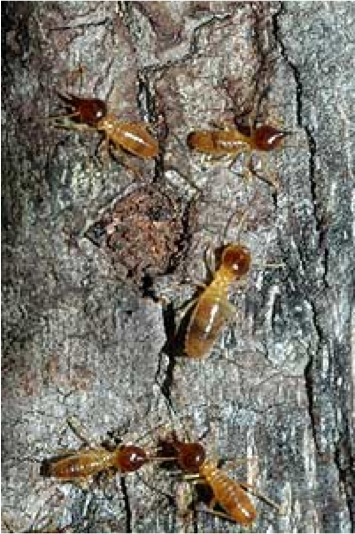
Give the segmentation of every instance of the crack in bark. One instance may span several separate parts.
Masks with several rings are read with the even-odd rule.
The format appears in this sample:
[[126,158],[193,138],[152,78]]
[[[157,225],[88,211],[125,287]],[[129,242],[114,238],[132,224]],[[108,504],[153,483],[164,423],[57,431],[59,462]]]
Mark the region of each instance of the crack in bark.
[[129,496],[126,483],[124,476],[120,477],[120,485],[123,497],[126,515],[126,532],[128,533],[132,533],[132,511],[131,509]]
[[68,25],[64,26],[59,26],[51,28],[48,29],[48,33],[59,31],[65,31],[72,30],[81,29],[85,32],[87,28],[104,26],[108,23],[112,26],[112,22],[109,17],[105,17],[104,19],[94,22],[85,22],[72,26]]
[[183,66],[186,63],[196,58],[203,56],[203,52],[199,51],[199,45],[200,33],[206,28],[215,24],[232,18],[236,11],[233,11],[222,16],[214,15],[194,28],[192,32],[192,36],[190,40],[188,52],[180,58],[176,60],[170,60],[165,63],[161,64],[147,66],[142,68],[142,72],[157,73],[161,75],[167,70],[171,68]]
[[[167,340],[159,355],[158,367],[155,376],[155,381],[159,386],[161,392],[168,404],[169,408],[175,412],[172,399],[172,388],[174,380],[174,373],[176,365],[176,351],[175,347],[176,337],[175,316],[173,304],[169,303],[165,310],[163,310],[163,315],[164,327],[166,334]],[[162,360],[163,354],[166,354],[169,360],[164,376],[161,382],[158,381],[161,369]]]
[[[132,37],[130,29],[132,28],[133,20],[132,10],[133,8],[131,4],[131,2],[123,0],[117,2],[117,12],[118,16],[122,19],[123,24],[127,30],[128,34]],[[132,45],[135,49],[135,44],[133,40],[132,41]],[[136,48],[135,51],[136,53]]]
[[[310,187],[314,209],[315,220],[318,221],[318,216],[316,206],[315,162],[316,148],[315,140],[308,126],[304,125],[303,116],[303,87],[300,69],[291,61],[285,45],[282,39],[279,20],[286,12],[285,4],[281,1],[279,10],[272,16],[273,31],[274,37],[280,48],[281,55],[283,59],[292,72],[296,86],[296,110],[298,126],[305,131],[307,138],[309,150],[309,171]],[[304,372],[305,384],[308,400],[308,408],[312,426],[312,432],[317,450],[319,451],[317,433],[317,427],[315,419],[314,406],[314,383],[313,376],[315,369],[315,361],[313,355],[309,352],[309,361]],[[313,301],[308,300],[313,312],[313,323],[317,332],[318,340],[316,352],[319,350],[319,341],[323,338],[323,333],[318,321],[316,308]],[[300,248],[299,253],[302,258],[302,251]]]
[[[339,475],[339,481],[343,484],[346,497],[347,506],[348,508],[351,525],[351,532],[355,532],[355,504],[354,500],[355,488],[355,480],[353,475],[351,474],[355,472],[355,460],[352,454],[349,446],[346,447],[346,455],[349,461],[349,465],[343,467],[341,458],[343,455],[341,449],[341,442],[339,442],[336,448],[334,457],[334,461],[338,471]],[[349,429],[347,424],[346,429],[348,436],[350,433]]]
[[311,128],[308,124],[304,124],[303,113],[303,96],[304,92],[302,80],[301,71],[297,65],[291,60],[284,42],[280,33],[280,27],[279,20],[281,16],[286,14],[286,9],[283,1],[281,2],[279,10],[272,16],[274,37],[280,48],[281,56],[292,72],[296,86],[296,106],[297,122],[298,126],[304,130],[307,138],[309,157],[309,174],[311,194],[317,232],[320,233],[322,229],[322,220],[317,208],[318,204],[317,194],[316,190],[317,186],[315,176],[316,167],[315,162],[317,151],[316,141]]
[[[156,110],[156,102],[150,87],[150,81],[146,73],[138,71],[137,75],[138,87],[137,100],[138,108],[141,113],[147,120],[151,124],[158,124],[158,118]],[[154,175],[153,182],[157,182],[164,176],[164,144],[160,142],[161,140],[159,135],[159,144],[160,148],[158,156],[154,159]],[[166,124],[164,124],[165,128]]]
[[[325,288],[330,288],[327,280],[329,251],[326,242],[327,229],[320,212],[321,203],[318,204],[316,172],[317,143],[311,127],[304,123],[303,110],[303,99],[304,91],[300,69],[290,58],[280,32],[279,18],[286,14],[286,8],[285,3],[281,1],[280,8],[273,16],[273,31],[276,42],[279,44],[282,57],[292,72],[296,86],[296,109],[298,126],[304,130],[307,138],[309,159],[309,176],[311,197],[313,208],[315,227],[318,239],[317,245],[323,268],[321,282]],[[313,313],[313,323],[318,337],[315,357],[309,352],[309,361],[304,372],[305,384],[308,400],[308,409],[311,421],[313,438],[318,454],[322,452],[319,440],[320,433],[318,420],[320,416],[315,405],[316,392],[321,393],[321,385],[317,384],[317,375],[322,370],[318,369],[322,357],[321,350],[321,342],[326,340],[327,336],[319,320],[319,313],[314,299],[318,294],[314,294],[312,300],[307,299]],[[355,525],[355,513],[353,499],[353,489],[354,481],[353,477],[348,478],[348,473],[354,467],[351,452],[347,450],[347,455],[350,465],[345,469],[341,464],[341,455],[339,443],[335,446],[334,463],[337,469],[339,480],[344,486],[347,506],[353,532]]]

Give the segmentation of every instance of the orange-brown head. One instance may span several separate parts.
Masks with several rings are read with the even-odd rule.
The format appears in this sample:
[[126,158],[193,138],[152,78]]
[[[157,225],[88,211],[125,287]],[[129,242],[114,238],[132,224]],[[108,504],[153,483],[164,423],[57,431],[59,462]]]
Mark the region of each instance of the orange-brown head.
[[190,473],[198,473],[201,466],[204,462],[206,458],[205,449],[203,445],[197,442],[185,442],[179,440],[175,432],[173,432],[166,437],[160,439],[159,445],[160,451],[164,458],[170,458],[175,461],[183,471]]
[[286,136],[289,135],[289,132],[282,131],[275,128],[269,125],[261,125],[254,130],[253,137],[253,142],[254,146],[257,150],[264,151],[270,151],[275,149],[279,147]]
[[250,269],[251,259],[251,255],[249,250],[245,247],[239,244],[230,244],[225,247],[222,253],[221,262],[221,267],[225,270],[227,270],[231,277],[235,278],[236,280],[247,274]]
[[178,463],[181,468],[185,471],[189,473],[195,473],[199,472],[199,469],[204,462],[206,457],[205,449],[201,444],[197,442],[193,442],[187,443],[177,441],[174,446],[178,454]]
[[58,93],[59,95],[73,111],[77,114],[76,119],[78,122],[86,124],[90,126],[96,127],[100,120],[106,116],[107,112],[107,108],[106,104],[103,100],[91,98],[82,98],[78,96],[71,93]]
[[124,472],[132,472],[137,470],[145,464],[148,460],[146,452],[140,447],[133,445],[123,445],[118,449],[116,458],[115,465],[119,471]]

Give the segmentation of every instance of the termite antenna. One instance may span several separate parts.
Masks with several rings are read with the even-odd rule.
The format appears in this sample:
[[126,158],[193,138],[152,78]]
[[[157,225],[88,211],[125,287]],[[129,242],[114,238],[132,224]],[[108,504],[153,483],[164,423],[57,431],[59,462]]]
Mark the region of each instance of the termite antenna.
[[[242,213],[239,218],[238,224],[236,230],[236,241],[240,241],[240,236],[246,223],[251,208],[254,203],[258,200],[260,196],[259,192],[256,192],[250,201],[248,206]],[[223,245],[227,242],[227,235],[232,223],[232,222],[238,213],[238,210],[235,210],[229,217],[225,226],[223,233],[218,241]]]

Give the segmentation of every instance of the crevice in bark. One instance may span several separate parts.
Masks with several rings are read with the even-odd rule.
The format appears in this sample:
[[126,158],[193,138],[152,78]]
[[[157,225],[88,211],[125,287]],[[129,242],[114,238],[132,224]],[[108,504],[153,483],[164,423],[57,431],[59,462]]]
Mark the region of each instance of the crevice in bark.
[[316,429],[317,425],[316,420],[314,400],[314,389],[315,391],[313,375],[314,371],[314,359],[311,355],[304,371],[305,385],[306,391],[308,399],[308,410],[312,425],[312,431],[313,439],[315,443],[317,450],[318,450],[317,430]]
[[[117,4],[118,10],[124,24],[127,29],[128,32],[131,36],[131,30],[133,27],[133,11],[134,7],[132,3],[128,1],[118,1]],[[132,46],[134,46],[136,52],[135,41],[135,39],[132,38]]]
[[281,56],[292,72],[296,86],[296,110],[298,126],[305,131],[307,139],[309,154],[309,171],[310,187],[312,198],[312,204],[314,207],[314,213],[317,232],[320,232],[322,228],[321,219],[318,209],[317,186],[315,173],[316,169],[316,165],[315,165],[317,150],[316,140],[309,125],[304,123],[303,114],[303,96],[304,92],[303,87],[301,72],[297,65],[290,59],[285,43],[283,41],[280,31],[279,19],[285,14],[285,5],[281,1],[280,8],[273,16],[273,31],[274,37],[280,48]]
[[186,54],[175,60],[169,60],[165,63],[158,63],[141,68],[141,72],[148,73],[162,73],[171,68],[183,66],[185,63],[189,62],[193,59],[203,56],[203,51],[200,51],[199,42],[201,32],[210,26],[230,19],[235,15],[235,11],[230,12],[221,16],[213,15],[211,17],[204,21],[193,29],[191,39],[190,37],[189,49]]
[[122,477],[120,479],[120,485],[123,497],[126,515],[126,532],[131,534],[132,530],[132,511],[131,509],[129,496],[125,479],[126,478]]
[[[172,399],[172,388],[174,381],[174,373],[176,365],[176,334],[175,315],[173,303],[169,303],[163,311],[163,319],[167,340],[159,355],[159,359],[158,366],[155,377],[155,381],[159,386],[162,394],[165,398],[170,408],[175,412]],[[165,374],[161,382],[159,379],[163,354],[166,354],[169,359]]]
[[[348,436],[340,440],[337,445],[334,458],[339,475],[339,481],[343,484],[346,497],[347,506],[349,511],[349,515],[351,523],[351,532],[355,532],[355,503],[354,499],[355,489],[355,480],[354,475],[355,469],[355,462],[349,446],[350,440],[349,438],[350,432],[348,425],[346,423],[346,430],[345,434]],[[344,466],[344,456],[348,459],[348,464]]]
[[[157,126],[159,127],[158,122],[159,119],[156,112],[156,103],[150,87],[150,81],[146,73],[138,72],[137,76],[138,78],[138,87],[137,100],[138,108],[142,116],[145,117],[148,123],[152,125],[153,129]],[[158,137],[160,149],[158,155],[155,159],[154,174],[153,182],[159,182],[163,178],[164,172],[164,140],[158,131],[153,133]]]
[[[316,195],[315,172],[315,165],[316,145],[315,140],[308,125],[304,125],[303,114],[303,85],[299,68],[291,61],[280,32],[280,25],[279,20],[285,13],[285,5],[281,1],[279,10],[273,16],[273,31],[274,37],[280,48],[281,56],[292,72],[296,86],[296,110],[298,126],[305,131],[307,138],[309,150],[309,171],[310,187],[314,209],[315,220],[317,225],[318,218],[316,205],[317,203]],[[314,389],[315,357],[309,352],[309,361],[304,372],[306,390],[308,398],[309,414],[311,419],[313,438],[318,450],[317,427],[314,400]],[[323,333],[318,322],[317,315],[317,311],[314,302],[309,301],[313,312],[313,322],[318,335],[318,345],[323,336]],[[300,249],[300,256],[302,256],[302,250]]]

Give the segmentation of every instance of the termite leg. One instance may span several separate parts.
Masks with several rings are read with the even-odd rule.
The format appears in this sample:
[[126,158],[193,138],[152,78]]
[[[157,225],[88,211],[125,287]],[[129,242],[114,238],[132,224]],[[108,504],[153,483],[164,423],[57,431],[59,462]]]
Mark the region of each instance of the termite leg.
[[205,169],[211,168],[217,163],[226,161],[230,161],[231,155],[227,154],[211,154],[203,153],[201,159],[201,166],[207,168]]
[[79,112],[74,112],[70,113],[53,116],[44,117],[43,120],[46,121],[55,121],[59,119],[67,119],[79,116]]
[[251,160],[252,156],[251,151],[247,150],[247,148],[245,148],[234,156],[233,157],[228,167],[231,172],[236,172],[232,170],[235,164],[241,153],[246,153],[246,159],[243,163],[243,169],[241,172],[237,172],[236,174],[241,176],[244,181],[246,182],[250,182],[252,177],[255,173],[250,169],[251,164],[252,166]]
[[206,289],[207,285],[204,282],[198,281],[191,279],[187,279],[186,282],[202,290]]
[[179,169],[173,166],[168,166],[170,167],[166,170],[172,170],[176,172],[180,176],[194,189],[200,194],[203,194],[203,190],[198,186],[195,184],[193,180]]
[[238,316],[238,311],[237,307],[228,301],[224,301],[220,302],[220,305],[221,309],[227,320],[231,320],[235,318],[234,316]]
[[114,148],[116,149],[111,149],[111,152],[116,160],[123,166],[127,169],[132,172],[135,177],[139,180],[142,180],[142,175],[140,171],[128,161],[128,159],[124,153],[120,148],[116,147]]
[[210,121],[209,123],[213,128],[226,131],[235,130],[235,129],[231,123],[230,125],[225,121],[220,121],[212,120],[214,121]]
[[81,423],[72,416],[71,416],[67,418],[67,423],[69,427],[76,436],[85,444],[90,448],[96,448],[101,447],[100,445],[93,440],[88,437],[86,429],[85,429]]
[[[258,196],[258,193],[256,193],[250,202],[248,207],[243,211],[238,221],[238,224],[236,230],[236,240],[239,241],[240,239],[240,235],[246,223],[250,209],[251,205],[254,203]],[[233,212],[227,221],[223,233],[220,238],[220,242],[222,243],[226,242],[227,236],[229,229],[234,218],[238,212]]]
[[244,482],[239,482],[238,480],[238,483],[243,489],[250,490],[253,495],[254,495],[268,504],[272,507],[276,509],[280,515],[284,515],[284,510],[282,506],[278,504],[274,501],[258,490],[256,489],[254,485]]
[[110,147],[110,140],[107,134],[99,145],[97,150],[101,161],[104,167],[109,167],[110,159],[110,154],[123,166],[132,172],[137,179],[142,180],[142,174],[132,165],[128,161],[125,155],[122,150],[118,146],[114,149]]
[[104,167],[108,167],[109,166],[110,158],[110,142],[109,138],[106,134],[100,143],[97,148],[97,152],[100,160]]
[[253,261],[253,266],[255,266],[259,268],[274,269],[281,269],[285,268],[285,263],[281,262],[282,263],[265,263],[261,262],[261,263]]
[[86,124],[82,123],[76,123],[67,119],[79,115],[76,113],[72,114],[52,117],[46,117],[42,120],[48,121],[46,120],[53,120],[54,124],[54,127],[61,129],[77,131],[84,132],[91,132],[96,131],[96,129]]
[[[203,190],[195,184],[195,183],[191,178],[181,171],[181,169],[173,165],[171,165],[165,170],[170,170],[174,171],[180,176],[193,188],[201,195],[203,194]],[[176,134],[172,134],[172,136],[177,142],[183,153],[184,154],[186,150],[185,146]],[[194,164],[193,167],[195,167]],[[196,170],[197,172],[197,167]]]
[[[248,169],[252,176],[254,176],[260,179],[274,187],[276,193],[280,188],[280,184],[276,172],[269,172],[261,174],[257,171],[253,165],[251,157],[250,157]],[[259,152],[260,167],[263,169],[267,169],[267,163],[266,159],[267,155]]]
[[[194,506],[193,505],[193,497],[191,500],[191,505],[193,506],[193,510],[190,510],[199,513],[201,512],[216,516],[231,521],[235,522],[235,520],[229,515],[221,511],[215,510],[213,509],[217,502],[215,498],[212,498],[207,508],[202,508]],[[185,509],[179,508],[180,513],[184,516],[188,512],[190,511],[187,506]],[[190,482],[189,480],[189,483],[193,484],[197,484],[200,482],[198,481],[194,481]],[[205,479],[201,479],[202,482]]]
[[83,478],[78,478],[74,480],[76,481],[70,480],[70,482],[71,482],[78,486],[81,490],[86,491],[90,488],[90,485],[92,481],[92,477],[81,477]]
[[183,318],[196,304],[198,300],[198,297],[191,300],[191,301],[186,304],[184,304],[179,308],[177,310],[177,315],[176,313],[177,319],[177,323],[179,323]]
[[[181,285],[185,285],[194,286],[201,290],[205,290],[208,284],[188,278],[183,279],[173,283],[170,285],[170,289],[177,288],[181,288]],[[178,313],[182,315],[189,309],[191,302],[191,307],[197,303],[198,297],[192,299],[193,300],[183,304],[179,307],[175,308],[175,313]],[[165,308],[172,303],[172,299],[164,294],[162,294],[155,297],[157,301]]]
[[256,456],[248,458],[243,458],[223,461],[223,468],[227,469],[238,468],[242,465],[243,465],[249,462],[253,462],[257,460],[259,458]]
[[231,521],[235,523],[236,521],[229,515],[221,511],[215,510],[212,508],[217,504],[213,498],[211,505],[210,503],[207,509],[199,508],[195,508],[196,512],[208,513],[209,514]]
[[204,253],[204,261],[207,272],[209,278],[212,279],[215,271],[216,266],[215,265],[215,256],[212,244],[210,243],[209,243]]

